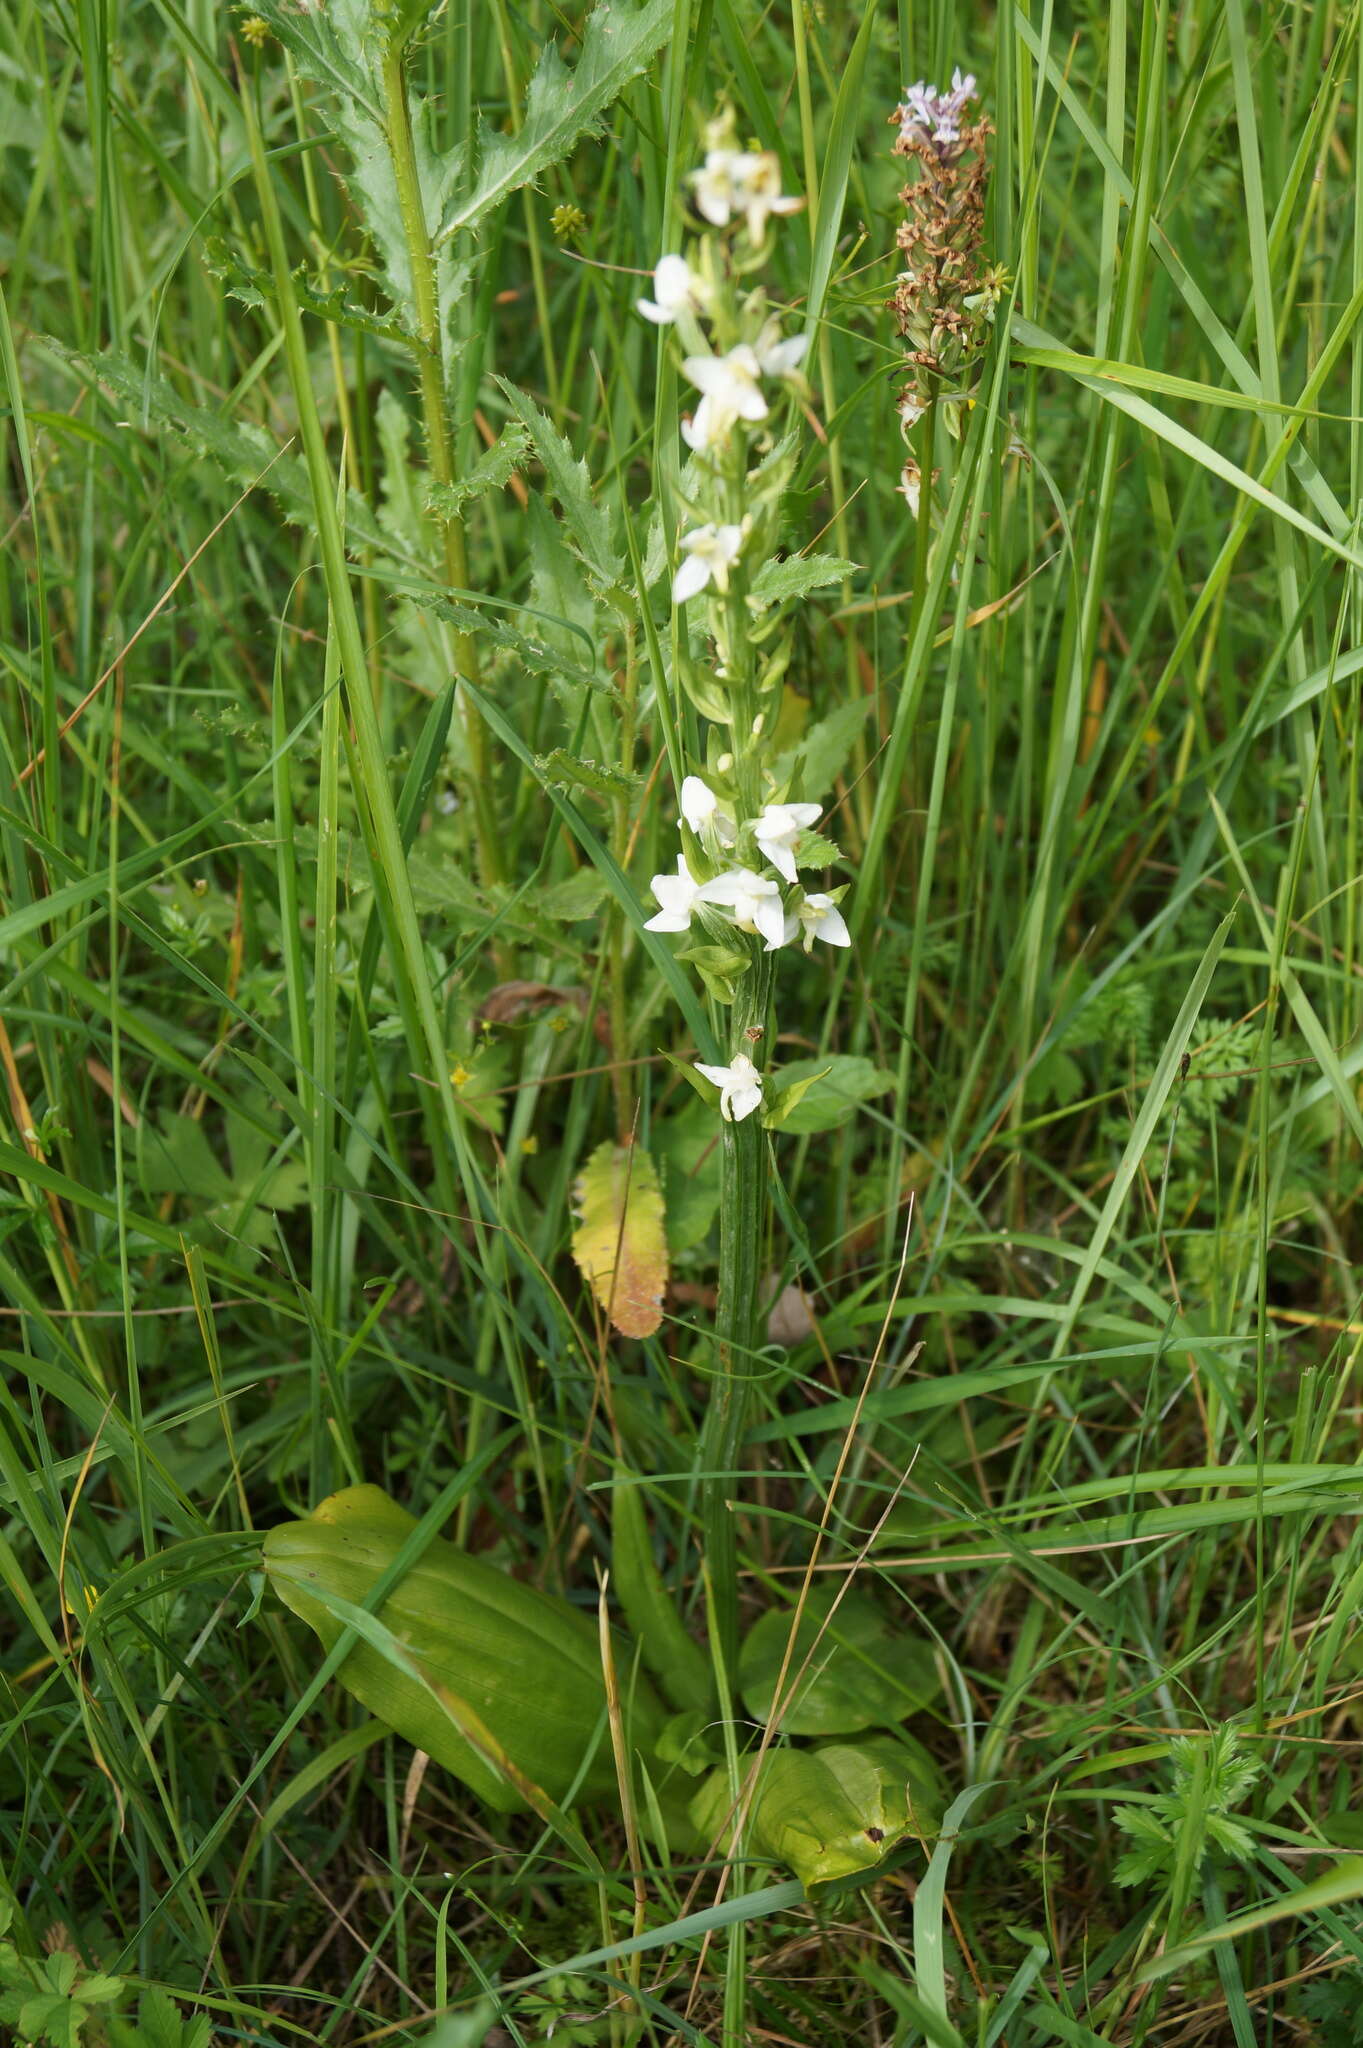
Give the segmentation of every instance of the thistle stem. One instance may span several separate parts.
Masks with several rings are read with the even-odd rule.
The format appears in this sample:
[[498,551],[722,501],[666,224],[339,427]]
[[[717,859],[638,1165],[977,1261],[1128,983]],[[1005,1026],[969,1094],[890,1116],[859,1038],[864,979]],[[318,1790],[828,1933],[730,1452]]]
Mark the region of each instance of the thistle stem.
[[[455,482],[453,441],[446,400],[436,263],[425,215],[410,116],[402,47],[396,43],[388,49],[383,64],[387,136],[407,246],[418,332],[412,343],[418,366],[423,419],[431,474],[436,483],[449,489]],[[485,883],[499,883],[505,870],[490,789],[487,730],[478,707],[464,698],[462,710],[481,874]],[[463,518],[453,511],[439,514],[446,585],[456,591],[469,587]],[[472,636],[457,628],[453,633],[454,660],[460,677],[478,686],[481,669]]]

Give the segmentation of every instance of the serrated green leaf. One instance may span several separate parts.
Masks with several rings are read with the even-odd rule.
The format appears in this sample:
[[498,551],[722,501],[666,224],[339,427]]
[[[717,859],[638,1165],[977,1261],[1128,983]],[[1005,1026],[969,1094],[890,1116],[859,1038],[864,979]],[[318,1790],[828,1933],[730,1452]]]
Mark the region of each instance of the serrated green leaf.
[[[260,487],[277,502],[287,517],[310,532],[316,530],[311,489],[303,462],[283,451],[264,429],[252,423],[235,422],[214,411],[187,403],[165,380],[149,376],[126,358],[112,352],[91,356],[70,350],[50,337],[44,337],[45,345],[93,385],[105,385],[135,427],[170,428],[182,434],[195,450],[210,455],[233,481]],[[387,553],[388,541],[361,497],[348,492],[344,512],[347,545],[352,549],[368,546]]]
[[609,516],[593,499],[586,462],[574,456],[571,446],[533,402],[514,385],[499,377],[498,385],[527,432],[545,472],[548,489],[559,504],[568,533],[592,579],[609,590],[623,583],[624,561],[612,543]]
[[184,2030],[179,2009],[163,1987],[154,1985],[143,1989],[138,2001],[138,2026],[148,2048],[184,2048]]
[[604,112],[634,76],[639,74],[666,38],[673,20],[672,0],[647,0],[638,10],[602,1],[587,20],[578,59],[570,74],[552,43],[546,47],[528,90],[523,120],[515,134],[485,137],[478,177],[471,191],[461,195],[442,215],[439,241],[476,227],[510,195],[566,156],[582,137],[597,130]]
[[606,892],[605,878],[595,869],[584,868],[562,881],[552,884],[540,891],[536,898],[536,908],[542,915],[559,922],[575,922],[598,915]]
[[858,565],[842,558],[824,555],[797,555],[781,560],[769,560],[759,570],[749,586],[748,601],[756,609],[764,609],[775,603],[801,599],[818,590],[840,583],[856,572]]
[[617,766],[570,754],[564,749],[554,749],[547,755],[538,757],[537,765],[544,778],[564,788],[586,790],[609,801],[620,795],[632,794],[641,787],[642,779],[638,774],[622,769]]
[[814,831],[802,831],[796,840],[793,850],[793,858],[797,869],[810,870],[822,870],[843,860],[842,851],[834,841]]
[[[422,339],[407,234],[387,132],[387,104],[382,69],[385,42],[404,39],[403,23],[397,11],[385,24],[371,0],[328,0],[325,7],[299,7],[290,0],[261,0],[260,12],[305,75],[327,90],[329,117],[350,161],[343,172],[366,230],[379,256],[389,297],[407,336]],[[408,109],[422,210],[428,234],[443,215],[464,175],[465,155],[434,146],[431,137],[434,109],[408,86]],[[470,275],[468,266],[456,265],[451,249],[437,250],[435,262],[443,373],[448,383],[453,362],[453,314]]]
[[541,645],[519,630],[495,620],[470,606],[453,603],[431,592],[413,591],[412,597],[415,604],[482,640],[514,652],[529,672],[546,675],[555,683],[566,680],[606,696],[619,697],[617,687],[602,674],[584,668],[558,650]]
[[574,1183],[573,1198],[577,1221],[572,1240],[573,1259],[615,1328],[627,1336],[641,1338],[654,1334],[662,1321],[662,1297],[667,1279],[667,1248],[662,1197],[655,1165],[644,1148],[634,1144],[617,1146],[607,1142],[593,1152]]

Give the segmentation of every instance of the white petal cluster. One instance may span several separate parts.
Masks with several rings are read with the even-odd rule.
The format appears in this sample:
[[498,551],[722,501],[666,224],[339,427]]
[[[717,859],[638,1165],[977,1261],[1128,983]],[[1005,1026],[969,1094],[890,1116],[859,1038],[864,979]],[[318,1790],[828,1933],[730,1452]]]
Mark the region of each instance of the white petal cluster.
[[795,379],[808,348],[808,334],[802,334],[784,338],[777,318],[771,315],[764,324],[754,344],[754,351],[762,375],[788,381]]
[[821,813],[819,804],[767,804],[753,826],[754,836],[764,856],[788,882],[793,884],[797,879],[794,848],[802,830],[816,823]]
[[725,1121],[741,1121],[760,1106],[762,1098],[762,1075],[747,1055],[739,1053],[727,1067],[708,1065],[698,1061],[693,1063],[699,1072],[721,1090],[720,1110]]
[[698,315],[708,311],[713,295],[710,284],[678,254],[667,254],[661,258],[654,272],[654,300],[643,298],[636,301],[637,311],[656,325],[671,325],[684,313]]
[[727,592],[730,569],[739,557],[745,536],[745,526],[736,524],[706,524],[682,536],[679,545],[687,558],[679,567],[673,580],[672,595],[674,604],[681,604],[713,583],[718,592]]
[[701,778],[690,774],[683,781],[680,793],[680,806],[683,818],[690,829],[701,839],[710,837],[724,848],[733,847],[738,829],[734,818],[720,803],[715,794]]
[[689,929],[692,913],[700,895],[700,886],[690,872],[685,853],[677,856],[677,872],[675,876],[661,874],[653,876],[651,886],[655,898],[662,907],[659,912],[645,923],[645,929],[662,932],[682,932]]
[[767,418],[769,407],[760,387],[761,364],[753,346],[742,342],[723,355],[693,355],[683,359],[683,372],[702,395],[694,417],[682,425],[683,438],[694,451],[703,452],[726,443],[738,420],[753,425]]
[[794,915],[788,917],[785,936],[786,944],[800,936],[805,954],[811,953],[813,940],[817,938],[838,947],[851,947],[851,938],[848,928],[834,899],[825,893],[804,894]]
[[763,937],[767,952],[778,950],[785,942],[785,915],[780,885],[746,868],[736,868],[724,872],[702,885],[697,900],[724,908],[740,930]]
[[779,158],[774,152],[746,152],[716,147],[707,151],[702,168],[691,174],[696,208],[714,226],[725,228],[734,217],[743,216],[754,246],[762,244],[768,216],[794,213],[803,205],[802,199],[782,194]]

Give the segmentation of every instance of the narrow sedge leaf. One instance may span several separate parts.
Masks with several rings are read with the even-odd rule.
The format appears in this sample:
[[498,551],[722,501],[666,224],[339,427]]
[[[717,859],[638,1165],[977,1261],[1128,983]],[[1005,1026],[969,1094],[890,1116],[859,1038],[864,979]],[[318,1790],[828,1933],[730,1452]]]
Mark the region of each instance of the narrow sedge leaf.
[[523,120],[514,135],[484,135],[480,172],[471,190],[461,194],[443,213],[438,241],[476,227],[511,194],[566,157],[582,137],[598,131],[603,114],[631,80],[640,74],[667,36],[673,20],[672,0],[649,0],[638,9],[606,2],[588,18],[578,60],[570,73],[552,43],[546,47],[529,86]]
[[572,1248],[576,1264],[617,1331],[638,1339],[654,1334],[662,1321],[662,1298],[668,1271],[663,1200],[655,1166],[647,1152],[637,1145],[615,1146],[608,1142],[594,1150],[572,1189],[577,1219]]

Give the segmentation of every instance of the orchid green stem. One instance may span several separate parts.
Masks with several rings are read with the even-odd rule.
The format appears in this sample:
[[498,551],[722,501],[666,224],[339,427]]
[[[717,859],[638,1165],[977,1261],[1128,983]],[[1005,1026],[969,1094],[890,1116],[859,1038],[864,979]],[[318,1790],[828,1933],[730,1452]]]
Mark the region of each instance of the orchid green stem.
[[[761,1333],[760,1285],[770,1197],[768,1143],[757,1113],[737,1122],[725,1121],[722,1130],[720,1233],[715,1380],[702,1434],[702,1533],[713,1596],[713,1621],[724,1668],[732,1675],[737,1669],[738,1633],[737,1543],[731,1502],[750,1408],[751,1387]],[[772,982],[771,959],[760,953],[749,973],[741,978],[733,1008],[731,1053],[753,1053],[759,1044],[747,1035],[755,1029],[765,1038]]]

